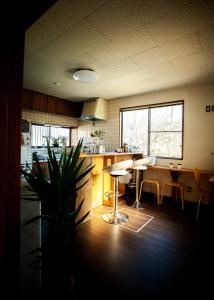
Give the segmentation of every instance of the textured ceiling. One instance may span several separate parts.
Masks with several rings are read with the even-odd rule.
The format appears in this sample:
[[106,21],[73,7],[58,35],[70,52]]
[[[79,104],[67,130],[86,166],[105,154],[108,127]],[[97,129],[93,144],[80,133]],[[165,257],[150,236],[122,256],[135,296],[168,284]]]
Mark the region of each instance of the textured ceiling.
[[[25,47],[24,76],[24,87],[36,91],[74,101],[79,101],[91,98],[98,97],[109,99],[197,83],[214,81],[214,1],[198,0],[114,0],[110,1],[104,0],[60,0],[55,4],[26,32]],[[74,80],[72,76],[72,71],[78,68],[88,68],[96,70],[100,77],[99,81],[95,83],[81,83]],[[60,82],[61,86],[56,86],[53,82]]]

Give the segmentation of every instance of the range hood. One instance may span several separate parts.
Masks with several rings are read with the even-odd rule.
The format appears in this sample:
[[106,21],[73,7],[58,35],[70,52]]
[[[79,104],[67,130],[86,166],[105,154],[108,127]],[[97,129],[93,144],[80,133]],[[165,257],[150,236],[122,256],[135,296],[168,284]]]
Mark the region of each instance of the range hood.
[[92,120],[96,121],[107,120],[107,104],[106,100],[99,98],[94,98],[96,99],[89,100],[85,102],[84,101],[83,111],[82,109],[81,119],[84,120]]

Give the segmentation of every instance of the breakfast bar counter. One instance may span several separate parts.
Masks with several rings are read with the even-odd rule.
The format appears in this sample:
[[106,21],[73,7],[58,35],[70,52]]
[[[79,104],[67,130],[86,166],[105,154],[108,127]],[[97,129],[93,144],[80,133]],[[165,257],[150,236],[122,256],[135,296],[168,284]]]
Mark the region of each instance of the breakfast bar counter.
[[[80,156],[81,158],[85,158],[85,163],[84,161],[85,166],[91,163],[95,166],[94,167],[90,175],[88,175],[88,181],[86,185],[78,191],[77,202],[81,201],[84,197],[85,200],[80,217],[85,213],[92,210],[94,208],[99,206],[104,205],[112,206],[112,198],[108,196],[110,191],[113,191],[114,187],[113,179],[107,173],[103,172],[103,169],[117,162],[130,159],[137,159],[142,158],[142,153],[122,152],[124,153],[109,152],[101,154],[93,154],[81,153]],[[119,184],[119,193],[121,194],[125,193],[125,187],[123,184]],[[81,185],[84,181],[80,182]]]
[[104,153],[82,153],[81,152],[80,157],[96,157],[117,156],[127,156],[127,155],[131,157],[142,155],[142,152],[106,152]]

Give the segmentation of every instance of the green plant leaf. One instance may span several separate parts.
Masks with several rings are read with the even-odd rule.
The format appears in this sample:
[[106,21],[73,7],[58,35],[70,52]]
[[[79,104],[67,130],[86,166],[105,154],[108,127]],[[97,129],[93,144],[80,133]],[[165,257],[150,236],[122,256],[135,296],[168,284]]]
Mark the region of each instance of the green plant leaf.
[[39,215],[37,216],[36,216],[30,219],[23,224],[25,225],[29,225],[27,224],[33,223],[41,219],[53,220],[52,219],[50,216],[46,215]]
[[91,212],[88,212],[74,224],[77,226],[80,225],[86,218],[89,214]]
[[82,184],[80,186],[76,187],[76,191],[80,190],[82,187],[86,185],[91,178],[90,178],[87,180]]
[[[57,267],[62,262],[66,247],[70,244],[74,235],[77,231],[78,226],[82,223],[89,214],[89,211],[77,221],[77,219],[83,206],[84,200],[83,198],[78,205],[76,203],[77,191],[83,187],[90,179],[83,180],[85,176],[87,176],[94,167],[90,164],[85,165],[85,158],[80,158],[80,155],[83,143],[83,139],[80,139],[76,147],[72,147],[70,153],[66,156],[66,150],[62,151],[59,161],[56,158],[55,152],[51,149],[49,141],[47,139],[48,165],[48,171],[45,171],[37,157],[33,169],[28,168],[27,171],[20,170],[29,185],[29,189],[34,193],[33,197],[38,197],[35,199],[30,197],[30,195],[22,195],[22,199],[41,202],[42,214],[32,218],[25,222],[25,225],[41,220],[41,226],[46,226],[47,232],[47,237],[41,250],[42,267],[50,265]],[[41,258],[37,256],[33,266],[36,266],[36,262]],[[33,254],[39,251],[38,248],[32,251]]]
[[42,252],[42,247],[38,247],[28,252],[27,255],[33,255],[38,252],[42,253],[40,252]]
[[77,176],[75,182],[76,180],[76,184],[77,183],[89,173],[91,172],[91,170],[95,167],[93,166],[89,167],[88,168],[83,170],[82,173],[81,173]]
[[79,205],[76,210],[75,215],[75,217],[77,217],[81,209],[84,202],[84,199],[82,199]]

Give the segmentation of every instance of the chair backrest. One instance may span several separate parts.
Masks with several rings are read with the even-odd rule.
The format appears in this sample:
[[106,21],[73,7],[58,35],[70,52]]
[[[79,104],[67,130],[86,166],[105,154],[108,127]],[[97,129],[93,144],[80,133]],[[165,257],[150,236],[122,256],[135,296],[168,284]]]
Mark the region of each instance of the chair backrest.
[[132,166],[133,164],[133,160],[125,160],[120,162],[119,162],[111,165],[103,169],[103,171],[109,173],[116,170],[124,170]]
[[194,172],[194,178],[196,185],[197,188],[199,192],[202,192],[202,190],[200,186],[200,180],[201,176],[200,169],[199,169],[195,167],[193,170]]

